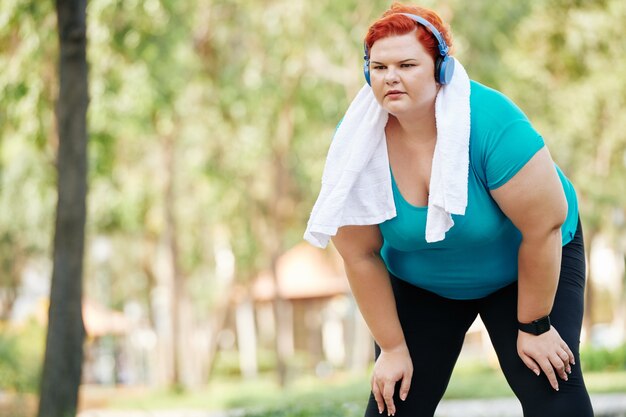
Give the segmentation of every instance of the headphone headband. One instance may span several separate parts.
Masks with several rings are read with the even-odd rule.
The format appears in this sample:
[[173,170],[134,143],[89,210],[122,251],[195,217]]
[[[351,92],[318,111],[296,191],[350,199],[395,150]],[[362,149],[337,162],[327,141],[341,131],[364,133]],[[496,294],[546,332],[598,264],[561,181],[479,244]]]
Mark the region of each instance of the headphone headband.
[[440,32],[436,29],[434,25],[427,20],[420,16],[412,14],[406,13],[398,13],[408,17],[412,19],[428,29],[438,41],[438,45],[439,51],[441,56],[447,56],[449,49],[443,37]]
[[[438,49],[441,56],[444,57],[448,55],[449,49],[445,40],[439,31],[435,27],[432,23],[418,15],[407,13],[396,13],[398,14],[406,16],[425,27],[429,30],[436,39],[438,43]],[[369,50],[366,43],[364,45],[365,54],[364,59],[367,60],[369,59]]]

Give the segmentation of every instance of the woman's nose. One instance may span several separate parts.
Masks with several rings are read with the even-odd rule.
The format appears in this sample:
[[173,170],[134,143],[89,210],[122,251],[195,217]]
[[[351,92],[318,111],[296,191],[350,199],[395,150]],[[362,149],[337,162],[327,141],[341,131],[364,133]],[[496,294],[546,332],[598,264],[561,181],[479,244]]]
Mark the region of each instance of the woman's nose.
[[394,83],[398,81],[398,78],[396,70],[392,68],[388,68],[385,75],[385,82],[388,83]]

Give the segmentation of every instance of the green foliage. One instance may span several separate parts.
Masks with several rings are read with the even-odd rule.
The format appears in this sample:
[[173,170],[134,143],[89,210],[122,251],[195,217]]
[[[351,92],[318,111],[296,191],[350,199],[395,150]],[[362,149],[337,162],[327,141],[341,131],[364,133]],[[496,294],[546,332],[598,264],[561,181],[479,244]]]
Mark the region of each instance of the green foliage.
[[54,196],[54,176],[52,155],[56,144],[54,137],[54,113],[51,108],[55,84],[55,68],[53,58],[56,53],[56,44],[49,41],[54,40],[55,20],[52,2],[41,2],[8,0],[3,2],[0,11],[0,65],[3,69],[0,73],[0,291],[16,293],[24,266],[27,262],[48,252],[52,227]]
[[503,58],[512,75],[504,88],[527,112],[544,136],[554,158],[573,182],[579,195],[581,215],[587,228],[615,236],[618,241],[626,225],[623,219],[626,205],[626,196],[623,192],[626,167],[624,161],[626,151],[626,77],[608,75],[607,68],[612,75],[626,73],[626,46],[617,40],[623,38],[626,4],[620,0],[609,0],[601,2],[563,0],[534,3],[531,13],[520,23],[515,39],[515,48],[504,51]]
[[538,0],[533,2],[505,1],[492,2],[484,1],[470,1],[454,0],[442,12],[449,10],[450,17],[448,20],[454,35],[454,53],[461,61],[468,71],[471,78],[495,88],[500,88],[502,84],[510,75],[510,70],[502,61],[502,53],[508,49],[514,47],[513,41],[519,24],[530,12],[532,3],[537,4]]
[[57,48],[54,42],[56,25],[53,3],[48,2],[5,0],[0,11],[0,66],[4,69],[0,75],[0,87],[3,102],[12,105],[3,105],[0,114],[0,141],[13,140],[24,140],[41,150],[48,151],[53,144],[49,142],[50,133],[53,128],[53,114],[49,113],[49,104],[54,95],[55,77],[53,61]]
[[334,417],[353,417],[362,416],[364,408],[362,404],[348,403],[335,403],[322,402],[314,404],[293,404],[285,406],[262,410],[250,411],[243,414],[243,417],[315,417],[321,416]]
[[342,406],[362,408],[369,395],[367,378],[344,375],[338,375],[330,379],[322,380],[315,376],[301,374],[281,390],[274,375],[263,375],[255,379],[248,379],[219,377],[211,381],[208,387],[198,391],[190,390],[181,395],[177,395],[157,389],[141,396],[133,395],[125,396],[121,395],[111,399],[110,407],[117,409],[142,409],[146,410],[183,408],[190,409],[245,409],[252,413],[287,412],[298,409],[312,411],[320,404],[325,410],[334,407],[342,410]]
[[587,346],[581,350],[581,360],[584,371],[622,371],[626,370],[626,344],[613,348],[599,348],[591,346]]
[[[88,248],[101,239],[111,244],[107,260],[96,260],[89,248],[85,261],[85,293],[120,308],[128,299],[141,300],[148,311],[153,294],[149,293],[164,256],[167,155],[173,155],[174,206],[181,263],[196,314],[193,322],[205,323],[216,300],[223,296],[215,271],[217,236],[224,236],[235,255],[237,280],[246,284],[271,263],[270,247],[287,248],[301,241],[305,224],[320,186],[321,173],[335,126],[363,81],[361,42],[368,25],[388,7],[390,1],[218,0],[91,0],[88,4],[88,52],[90,68]],[[575,0],[500,1],[424,0],[421,4],[435,9],[451,22],[458,54],[472,78],[504,91],[528,114],[549,145],[553,156],[577,187],[584,224],[619,238],[624,232],[626,129],[626,68],[625,34],[626,3],[621,0],[585,1]],[[52,2],[4,0],[0,9],[0,228],[0,287],[16,289],[23,266],[38,258],[49,257],[55,199],[56,126],[54,121],[57,57],[56,21]],[[225,374],[236,372],[235,358],[223,358],[217,369]],[[273,366],[273,359],[260,358],[262,369]]]
[[226,377],[240,376],[239,359],[236,351],[225,351],[223,350],[218,352],[215,360],[216,360],[214,372],[213,374],[217,377],[221,376]]
[[18,328],[10,328],[5,325],[0,330],[0,390],[4,390],[20,392],[36,392],[39,387],[39,380],[45,344],[45,329],[34,321],[31,321]]
[[[154,391],[140,397],[130,393],[125,399],[123,394],[116,395],[109,404],[111,408],[128,410],[185,409],[242,409],[245,417],[272,416],[276,415],[289,416],[295,415],[326,416],[362,414],[369,396],[369,377],[364,375],[350,378],[339,375],[328,380],[321,380],[315,376],[302,376],[284,389],[279,389],[274,377],[266,376],[253,380],[219,378],[212,381],[206,389],[198,391],[189,391],[181,395],[176,395],[170,392]],[[444,399],[491,398],[513,395],[501,372],[492,368],[471,366],[467,367],[456,368]],[[585,372],[586,386],[592,394],[597,393],[626,392],[626,371],[619,372]]]

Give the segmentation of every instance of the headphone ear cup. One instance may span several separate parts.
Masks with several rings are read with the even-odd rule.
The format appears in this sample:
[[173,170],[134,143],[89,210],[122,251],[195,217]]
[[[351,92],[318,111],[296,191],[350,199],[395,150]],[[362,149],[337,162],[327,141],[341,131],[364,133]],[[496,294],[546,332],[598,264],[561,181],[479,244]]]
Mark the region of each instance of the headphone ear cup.
[[449,84],[452,78],[454,72],[455,64],[455,60],[446,55],[447,56],[438,58],[439,64],[436,70],[437,71],[436,78],[438,78],[437,82],[443,85]]
[[444,58],[441,56],[437,56],[434,64],[435,80],[437,83],[441,83],[441,69]]
[[364,75],[367,83],[371,86],[370,71],[369,64],[369,60],[366,60],[364,63],[364,69],[363,67],[364,73]]

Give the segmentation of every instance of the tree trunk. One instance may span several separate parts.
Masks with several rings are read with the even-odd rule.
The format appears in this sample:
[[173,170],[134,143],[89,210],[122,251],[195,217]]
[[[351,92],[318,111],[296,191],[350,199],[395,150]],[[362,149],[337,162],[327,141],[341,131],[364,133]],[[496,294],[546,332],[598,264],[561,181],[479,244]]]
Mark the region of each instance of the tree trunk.
[[[290,343],[291,329],[291,324],[288,319],[288,300],[285,300],[280,293],[279,288],[278,279],[275,266],[271,268],[274,279],[275,295],[274,294],[273,304],[275,323],[275,339],[276,365],[279,387],[284,388],[287,383],[287,361],[291,353]],[[271,265],[275,265],[274,260]]]
[[593,265],[591,265],[591,256],[594,243],[597,233],[597,229],[594,227],[589,227],[585,232],[585,246],[587,265],[587,279],[585,291],[585,302],[583,320],[583,337],[581,338],[583,343],[590,340],[593,323],[594,294],[593,281]]
[[155,257],[157,242],[154,242],[150,236],[144,235],[142,242],[143,246],[141,261],[141,268],[146,278],[146,292],[147,296],[145,301],[148,307],[149,314],[148,315],[150,328],[155,329],[157,325],[155,321],[156,312],[154,304],[151,297],[158,285],[158,281],[153,264]]
[[619,282],[616,299],[614,305],[612,320],[613,333],[623,343],[626,337],[626,259],[626,254],[622,253],[621,252],[620,257],[623,263],[620,267],[621,276],[619,278]]
[[182,322],[183,316],[183,302],[186,298],[185,284],[180,265],[179,252],[179,248],[177,236],[177,226],[175,210],[176,193],[175,188],[175,139],[173,135],[168,135],[165,139],[165,155],[166,175],[165,194],[166,242],[171,268],[173,290],[172,297],[172,336],[173,344],[172,348],[173,362],[173,372],[171,384],[175,390],[179,390],[184,387],[183,372],[184,367],[183,363],[183,356],[180,350],[184,343]]
[[229,310],[231,306],[233,297],[233,289],[229,288],[225,292],[217,306],[213,311],[211,323],[209,329],[210,335],[207,359],[207,369],[205,378],[205,382],[209,382],[214,372],[216,359],[218,351],[218,337],[221,331],[224,329]]
[[291,355],[293,350],[290,346],[292,327],[292,323],[288,320],[289,316],[289,300],[285,299],[281,292],[280,278],[278,272],[277,264],[279,258],[283,252],[282,244],[283,228],[283,221],[284,217],[281,214],[279,201],[283,195],[281,191],[285,173],[282,167],[283,160],[279,154],[275,154],[276,163],[274,165],[275,185],[275,190],[276,194],[273,200],[275,203],[273,210],[274,216],[268,220],[270,227],[271,235],[267,237],[267,242],[266,244],[269,249],[270,259],[270,271],[274,284],[273,313],[274,311],[276,367],[279,386],[282,388],[286,386],[287,380],[287,360]]
[[288,158],[294,133],[295,123],[293,100],[300,77],[296,77],[295,81],[289,89],[292,93],[278,113],[275,132],[270,136],[275,137],[272,152],[272,178],[274,185],[270,199],[271,215],[268,220],[270,237],[267,239],[271,263],[271,272],[274,282],[275,293],[273,302],[276,330],[276,346],[278,381],[280,386],[285,387],[287,380],[287,358],[292,355],[293,345],[292,333],[294,324],[288,319],[290,309],[289,300],[284,299],[280,291],[280,282],[277,267],[278,258],[284,253],[283,238],[286,225],[295,205],[289,193],[292,186],[292,180],[289,169]]
[[243,377],[246,379],[252,379],[258,376],[257,347],[256,325],[255,324],[254,304],[250,294],[246,294],[236,307],[235,313],[238,348],[240,369]]
[[204,381],[208,382],[213,374],[218,348],[218,337],[220,333],[225,327],[228,314],[235,292],[235,259],[229,239],[223,228],[219,227],[214,231],[214,246],[215,274],[218,293],[224,294],[218,299],[217,306],[213,309],[211,319],[209,323],[209,338],[208,355],[206,356],[207,366]]
[[626,254],[622,254],[623,263],[624,261],[622,272],[622,284],[620,293],[619,297],[619,302],[615,317],[618,317],[621,322],[621,333],[625,339],[626,337]]
[[81,377],[85,331],[82,316],[82,277],[86,213],[87,173],[87,139],[86,114],[88,103],[87,64],[86,59],[86,2],[82,0],[56,0],[60,46],[60,87],[57,114],[59,130],[59,146],[57,163],[58,177],[58,197],[55,228],[49,318],[38,417],[67,417],[76,415],[78,403],[78,393]]
[[287,382],[287,360],[291,353],[289,345],[290,335],[292,330],[287,319],[288,300],[284,299],[280,290],[280,281],[277,266],[278,258],[283,254],[282,242],[284,217],[281,211],[280,203],[284,197],[284,186],[286,173],[284,169],[284,160],[283,155],[279,152],[275,151],[274,157],[275,161],[274,166],[275,194],[273,198],[274,204],[273,210],[274,216],[269,219],[271,234],[268,239],[268,243],[271,262],[270,272],[273,279],[275,292],[274,293],[273,305],[275,321],[275,341],[276,361],[279,387],[285,387]]

